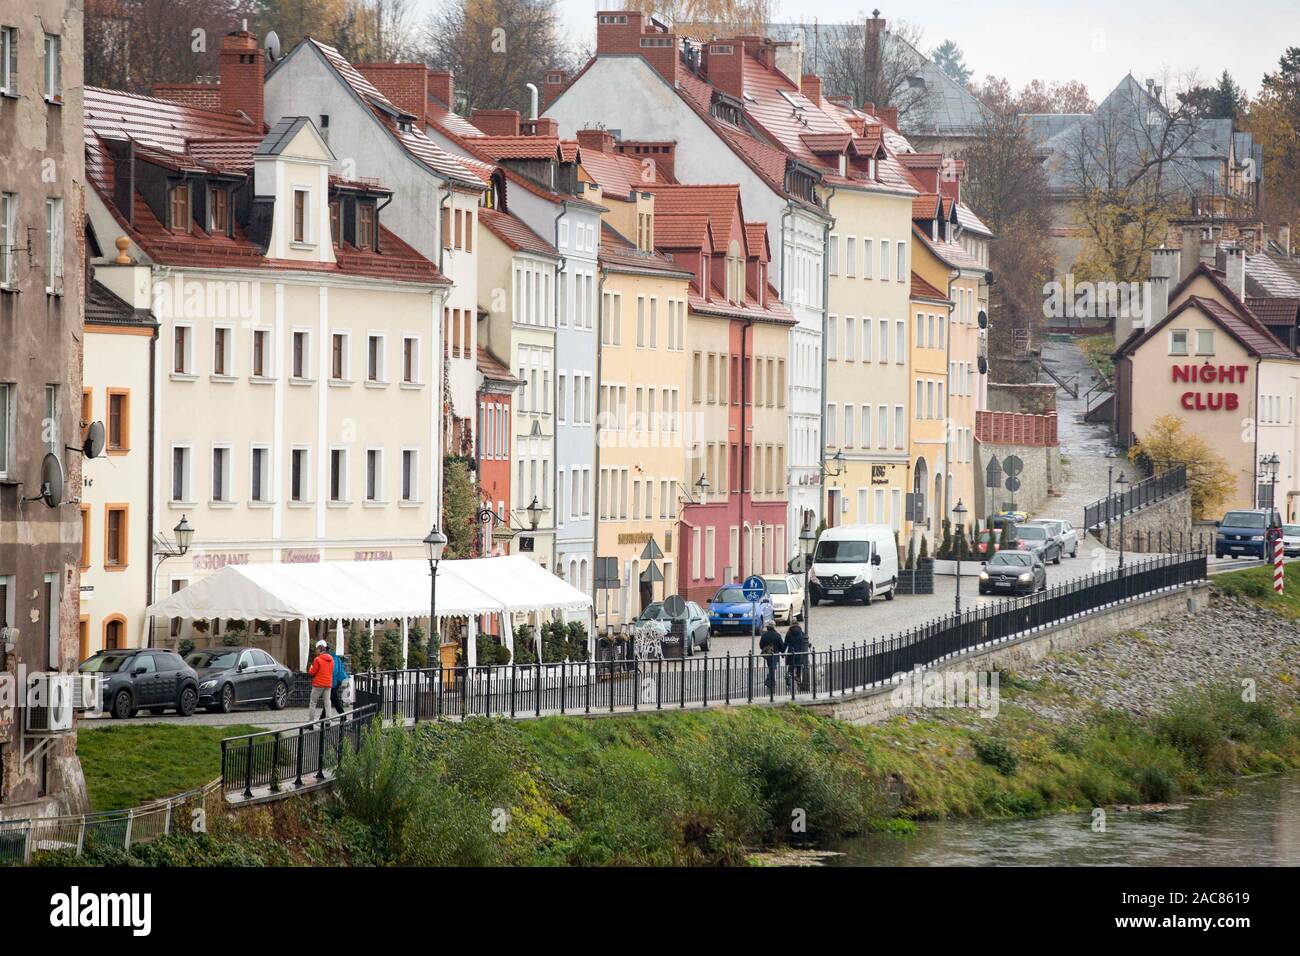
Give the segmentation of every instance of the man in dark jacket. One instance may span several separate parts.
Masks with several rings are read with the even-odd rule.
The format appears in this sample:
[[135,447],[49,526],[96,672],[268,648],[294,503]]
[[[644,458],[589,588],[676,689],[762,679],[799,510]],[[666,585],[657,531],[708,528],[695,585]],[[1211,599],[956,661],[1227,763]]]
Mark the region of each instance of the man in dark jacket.
[[769,622],[760,639],[759,649],[767,664],[767,676],[765,680],[765,687],[771,692],[775,688],[776,676],[780,663],[782,653],[785,649],[785,645],[780,634],[771,622]]
[[810,646],[807,635],[796,621],[787,631],[785,639],[785,649],[787,656],[787,664],[792,684],[796,682],[800,688],[804,688],[804,677],[808,661],[807,656]]

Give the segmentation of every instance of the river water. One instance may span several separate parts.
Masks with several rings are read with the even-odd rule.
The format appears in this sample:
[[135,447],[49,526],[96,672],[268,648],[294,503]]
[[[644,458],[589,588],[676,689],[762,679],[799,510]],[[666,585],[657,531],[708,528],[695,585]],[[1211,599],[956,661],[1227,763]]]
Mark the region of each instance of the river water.
[[1105,832],[1095,832],[1091,814],[1070,814],[1030,820],[998,821],[945,821],[920,823],[916,835],[868,834],[830,848],[844,854],[826,860],[831,865],[862,866],[974,866],[1019,865],[1144,866],[1300,866],[1300,774],[1244,779],[1233,790],[1211,798],[1188,801],[1186,808],[1160,812],[1106,811]]

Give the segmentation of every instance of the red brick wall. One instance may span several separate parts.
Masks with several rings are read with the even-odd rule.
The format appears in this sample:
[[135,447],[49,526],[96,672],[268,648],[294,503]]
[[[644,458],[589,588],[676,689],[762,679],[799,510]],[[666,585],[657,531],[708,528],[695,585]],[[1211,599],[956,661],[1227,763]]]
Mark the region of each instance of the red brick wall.
[[158,84],[153,87],[152,95],[158,98],[198,108],[217,110],[221,110],[221,93],[218,84],[184,83]]
[[1056,414],[1036,415],[988,411],[977,411],[976,416],[976,438],[983,443],[1010,445],[1045,446],[1054,446],[1058,445],[1057,418]]
[[399,109],[414,116],[421,117],[425,115],[429,90],[429,70],[425,65],[416,63],[410,64],[357,64],[357,69],[372,83]]
[[256,37],[244,31],[229,33],[224,39],[219,59],[221,81],[220,88],[220,109],[230,112],[242,111],[259,127],[263,125],[264,56]]
[[517,110],[501,109],[474,109],[469,118],[470,122],[487,135],[515,136],[520,134],[520,115]]
[[[679,62],[678,45],[680,41],[672,34],[666,34],[653,27],[640,11],[626,10],[602,11],[597,14],[597,55],[608,54],[634,54],[642,56],[672,85],[676,85]],[[666,46],[642,46],[642,37],[649,38],[671,38],[672,42]],[[600,21],[607,18],[623,18],[627,23],[605,23]]]

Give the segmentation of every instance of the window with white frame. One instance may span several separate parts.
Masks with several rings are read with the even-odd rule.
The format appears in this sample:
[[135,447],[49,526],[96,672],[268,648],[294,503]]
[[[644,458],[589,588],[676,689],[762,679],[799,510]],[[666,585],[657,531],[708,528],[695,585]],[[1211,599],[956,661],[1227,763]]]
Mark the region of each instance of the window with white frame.
[[250,453],[250,487],[249,500],[253,502],[269,502],[271,498],[270,449],[264,445],[252,446]]
[[273,366],[270,351],[271,332],[267,329],[253,329],[251,339],[252,353],[250,357],[250,374],[255,378],[263,378],[268,377]]
[[0,289],[12,286],[15,280],[18,243],[17,228],[17,212],[18,198],[16,193],[0,192]]
[[851,278],[857,275],[856,261],[857,259],[857,247],[855,237],[846,237],[845,268],[845,275]]
[[371,383],[383,383],[385,379],[385,366],[386,362],[385,347],[385,338],[382,334],[370,333],[367,340],[367,381]]
[[45,231],[46,259],[46,291],[50,294],[61,295],[63,291],[64,264],[63,259],[63,199],[56,197],[46,199],[46,227]]
[[43,82],[43,96],[47,102],[56,103],[61,102],[62,94],[61,55],[61,37],[51,34],[45,34],[44,41],[44,57],[42,74]]
[[187,445],[173,445],[172,450],[171,486],[170,500],[175,503],[188,503],[192,501],[192,448]]
[[228,502],[232,500],[231,478],[231,448],[227,445],[214,445],[212,451],[212,458],[210,500],[215,503],[222,502]]
[[829,237],[827,267],[829,276],[839,276],[839,248],[840,244],[839,237],[832,233]]
[[366,450],[366,466],[365,501],[375,503],[383,501],[383,450],[378,448],[371,448]]
[[907,267],[907,243],[900,241],[897,246],[897,269],[896,276],[898,281],[906,281],[909,277],[909,273]]
[[880,274],[879,278],[883,281],[888,281],[890,278],[890,263],[891,244],[890,240],[882,239],[880,247]]
[[1196,332],[1196,355],[1211,356],[1215,354],[1215,334],[1213,329],[1198,329]]
[[233,328],[225,326],[215,326],[213,330],[213,354],[212,375],[220,377],[228,377],[233,374],[232,349],[234,334]]
[[899,320],[894,324],[896,325],[895,344],[895,360],[897,364],[904,364],[906,361],[906,346],[907,340],[904,320]]
[[349,334],[341,332],[334,332],[331,337],[331,360],[330,374],[331,380],[340,382],[349,380],[350,372],[350,361]]
[[347,499],[347,450],[342,448],[331,448],[330,453],[329,494],[329,501],[336,503],[345,503]]
[[420,338],[413,336],[404,336],[402,350],[402,384],[418,384],[420,380]]
[[0,26],[0,95],[17,96],[17,51],[18,43],[17,28],[10,26]]
[[16,408],[15,386],[10,383],[0,383],[0,480],[10,479],[15,471],[14,435]]
[[305,330],[293,330],[292,337],[291,376],[296,379],[305,380],[310,378],[311,370],[310,333]]
[[305,503],[311,500],[311,485],[310,450],[305,447],[293,447],[290,454],[289,498],[292,503]]

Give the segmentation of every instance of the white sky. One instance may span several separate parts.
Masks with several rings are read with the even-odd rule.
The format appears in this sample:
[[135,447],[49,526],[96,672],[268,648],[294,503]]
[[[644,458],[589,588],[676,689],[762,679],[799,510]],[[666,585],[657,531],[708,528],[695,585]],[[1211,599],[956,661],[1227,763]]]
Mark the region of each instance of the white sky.
[[[1005,76],[1017,87],[1035,78],[1051,81],[1082,80],[1095,100],[1102,98],[1129,70],[1140,80],[1151,77],[1180,88],[1179,78],[1195,69],[1202,83],[1214,80],[1225,67],[1250,94],[1256,92],[1264,72],[1275,70],[1286,44],[1300,44],[1300,3],[1295,0],[1175,0],[1156,4],[1150,0],[1094,0],[1084,3],[1061,0],[943,0],[895,5],[879,0],[776,0],[776,19],[833,22],[859,18],[876,5],[887,20],[896,16],[924,30],[922,45],[927,52],[947,37],[955,40],[978,79],[990,73]],[[599,9],[619,6],[618,0],[560,0],[563,19],[572,36],[594,38],[594,13]],[[441,0],[414,0],[416,13],[436,7]]]

